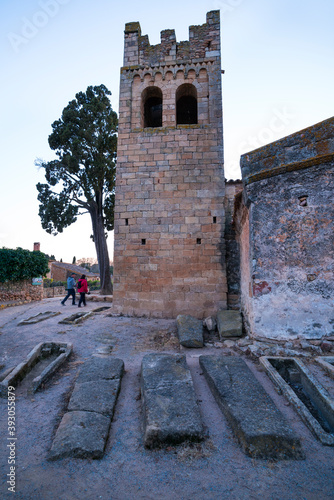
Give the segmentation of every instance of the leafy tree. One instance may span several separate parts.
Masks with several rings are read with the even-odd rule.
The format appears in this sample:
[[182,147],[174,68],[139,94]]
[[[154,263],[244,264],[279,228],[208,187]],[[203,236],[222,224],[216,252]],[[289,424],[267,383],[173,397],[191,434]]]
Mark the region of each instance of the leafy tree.
[[72,264],[76,264],[76,258],[74,255],[72,262]]
[[10,281],[18,281],[45,276],[48,271],[48,256],[39,251],[33,251],[33,252],[19,248],[15,249],[10,249],[3,247],[0,251],[0,282],[3,283]]
[[106,240],[108,231],[113,230],[114,220],[114,196],[117,138],[117,115],[112,109],[109,98],[110,92],[104,85],[98,86],[89,86],[86,91],[77,93],[75,98],[64,108],[61,118],[52,124],[53,131],[49,137],[50,148],[55,151],[58,159],[47,162],[38,159],[36,164],[45,169],[46,184],[37,183],[40,216],[43,228],[49,233],[55,235],[76,221],[78,215],[89,212],[91,219],[94,239],[100,271],[101,285],[101,294],[112,294],[112,286],[110,276],[108,250]]

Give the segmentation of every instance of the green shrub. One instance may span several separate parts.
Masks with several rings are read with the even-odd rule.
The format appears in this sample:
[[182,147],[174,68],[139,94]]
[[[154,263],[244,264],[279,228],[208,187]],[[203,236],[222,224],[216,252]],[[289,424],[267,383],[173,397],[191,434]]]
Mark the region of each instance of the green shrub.
[[14,249],[10,249],[3,247],[0,251],[0,282],[2,283],[10,281],[19,281],[34,278],[41,276],[45,276],[48,271],[48,257],[43,253],[39,251],[33,251],[33,252],[20,248]]

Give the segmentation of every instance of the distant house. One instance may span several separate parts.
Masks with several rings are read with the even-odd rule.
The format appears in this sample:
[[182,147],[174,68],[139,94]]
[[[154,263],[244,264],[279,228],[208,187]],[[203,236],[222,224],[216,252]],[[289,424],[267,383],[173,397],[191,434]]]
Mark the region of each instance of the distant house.
[[52,279],[55,281],[66,281],[69,276],[73,273],[75,273],[77,279],[81,277],[82,273],[86,275],[87,280],[95,281],[96,280],[100,280],[100,276],[99,273],[93,272],[88,271],[86,268],[72,264],[65,263],[49,260],[49,267],[50,271],[47,275],[47,278]]

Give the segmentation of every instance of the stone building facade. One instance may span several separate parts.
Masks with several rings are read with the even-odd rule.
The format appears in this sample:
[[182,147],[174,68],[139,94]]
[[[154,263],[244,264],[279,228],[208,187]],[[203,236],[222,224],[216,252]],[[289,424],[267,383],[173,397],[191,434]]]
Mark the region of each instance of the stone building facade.
[[121,70],[119,120],[118,155],[115,208],[114,308],[126,314],[159,317],[173,317],[183,312],[201,318],[227,307],[227,291],[224,232],[225,216],[224,209],[225,183],[223,167],[223,147],[220,30],[219,11],[208,12],[205,25],[189,27],[189,41],[177,42],[174,30],[161,31],[161,44],[151,46],[147,36],[142,36],[139,23],[127,23],[125,29],[124,64]]
[[317,339],[334,334],[334,232],[333,228],[334,212],[334,117],[242,156],[241,165],[244,190],[238,197],[234,217],[241,254],[241,306],[247,330],[251,336],[278,339],[294,339],[298,338]]
[[118,157],[115,205],[114,307],[116,312],[132,315],[159,317],[175,317],[183,312],[201,318],[216,314],[219,309],[241,309],[246,330],[250,337],[293,340],[297,338],[316,339],[334,334],[333,298],[334,294],[334,206],[333,202],[334,118],[328,120],[242,156],[241,161],[242,181],[230,181],[225,184],[223,165],[223,142],[219,11],[208,12],[205,25],[189,27],[189,40],[177,43],[174,30],[162,31],[160,44],[151,47],[147,36],[142,36],[139,23],[130,23],[125,26],[124,64],[121,70]]

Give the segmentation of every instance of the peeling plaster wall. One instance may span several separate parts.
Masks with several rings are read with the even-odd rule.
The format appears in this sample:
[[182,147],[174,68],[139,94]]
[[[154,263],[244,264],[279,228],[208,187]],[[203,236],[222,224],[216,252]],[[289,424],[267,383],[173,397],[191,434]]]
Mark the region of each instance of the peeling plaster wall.
[[[241,162],[244,185],[244,204],[239,207],[238,230],[241,245],[242,307],[249,333],[253,336],[280,339],[294,339],[300,337],[315,339],[334,334],[334,310],[333,306],[334,288],[334,233],[333,229],[334,209],[334,119],[330,119],[265,147],[243,156]],[[251,268],[247,270],[247,258]],[[249,238],[246,232],[249,223]],[[249,206],[248,212],[245,205]]]

